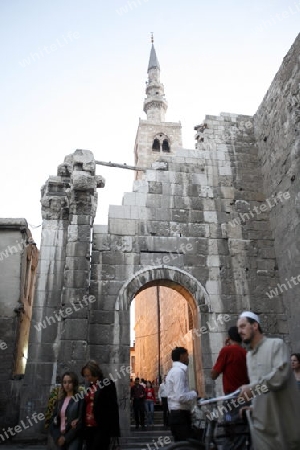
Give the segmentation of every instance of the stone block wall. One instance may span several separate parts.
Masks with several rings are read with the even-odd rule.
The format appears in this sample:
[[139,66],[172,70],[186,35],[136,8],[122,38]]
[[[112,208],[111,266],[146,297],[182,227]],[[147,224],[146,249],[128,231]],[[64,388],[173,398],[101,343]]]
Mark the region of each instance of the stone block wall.
[[[240,311],[251,308],[261,315],[263,326],[268,333],[282,336],[287,333],[285,315],[280,297],[271,301],[267,295],[269,287],[278,284],[278,271],[274,250],[274,240],[269,221],[269,206],[263,193],[262,175],[259,164],[252,117],[224,113],[219,116],[206,116],[204,124],[197,127],[197,146],[196,150],[178,149],[174,155],[165,155],[157,160],[134,185],[133,192],[125,193],[122,206],[110,206],[108,227],[99,231],[94,240],[93,272],[94,294],[98,300],[96,307],[104,313],[112,308],[117,295],[118,325],[111,329],[110,342],[116,342],[116,332],[121,336],[129,336],[129,321],[128,304],[124,303],[120,294],[126,284],[135,278],[145,287],[161,271],[165,273],[166,268],[173,267],[175,272],[187,274],[191,282],[202,287],[205,299],[204,305],[188,289],[182,294],[192,308],[195,355],[199,365],[195,369],[199,393],[204,383],[207,394],[213,394],[214,388],[210,381],[208,374],[223,343],[227,328],[235,323]],[[178,293],[182,288],[181,284],[160,275],[154,285],[163,286],[173,281]],[[129,360],[129,347],[123,346],[122,358],[110,358],[110,363],[124,363]],[[110,370],[109,359],[102,359]],[[110,351],[115,355],[114,344]],[[139,293],[137,288],[131,295]],[[174,304],[172,313],[176,314]],[[164,165],[158,164],[163,159]]]
[[28,356],[28,340],[31,321],[33,300],[38,256],[38,252],[27,223],[26,219],[0,219],[0,239],[1,243],[0,258],[0,327],[1,331],[0,350],[0,428],[6,427],[17,423],[19,417],[20,397],[20,392]]
[[262,173],[265,196],[270,199],[282,197],[282,193],[287,192],[288,196],[270,211],[270,224],[274,238],[274,248],[278,266],[279,276],[278,283],[272,285],[273,291],[273,302],[277,297],[276,293],[282,295],[284,306],[288,321],[286,325],[289,332],[290,345],[295,353],[300,351],[300,324],[298,319],[300,315],[300,305],[298,300],[300,295],[300,246],[299,241],[300,219],[300,181],[299,177],[300,163],[300,62],[299,58],[300,46],[300,34],[287,54],[284,58],[282,64],[254,117],[255,135],[257,141],[259,162]]
[[[202,346],[204,364],[207,368],[213,364],[224,341],[224,333],[218,335],[218,331],[222,331],[235,323],[237,315],[243,310],[250,309],[260,314],[264,330],[271,334],[287,334],[285,315],[280,295],[275,301],[268,299],[267,291],[278,283],[278,270],[274,250],[274,238],[269,221],[270,210],[277,206],[269,205],[263,191],[262,175],[258,161],[257,148],[254,134],[253,117],[224,113],[219,116],[206,116],[204,123],[196,128],[197,149],[203,165],[202,185],[201,190],[206,189],[206,197],[203,201],[204,222],[208,222],[207,235],[203,250],[205,269],[207,276],[206,287],[210,295],[210,300],[217,319],[220,314],[229,314],[230,319],[224,328],[216,330],[215,343],[208,346]],[[211,320],[207,315],[203,320],[209,324]],[[208,336],[203,336],[204,343]]]

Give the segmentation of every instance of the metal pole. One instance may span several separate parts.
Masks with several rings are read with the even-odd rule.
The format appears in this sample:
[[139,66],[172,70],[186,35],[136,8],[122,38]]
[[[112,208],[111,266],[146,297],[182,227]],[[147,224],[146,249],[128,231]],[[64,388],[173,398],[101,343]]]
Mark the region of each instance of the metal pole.
[[139,171],[146,171],[146,168],[144,168],[136,166],[132,166],[128,165],[125,163],[122,164],[109,162],[99,161],[95,160],[95,164],[111,167],[115,167],[119,168],[132,170]]
[[156,288],[157,307],[157,319],[158,337],[158,379],[159,385],[161,382],[161,365],[160,361],[161,357],[160,352],[161,343],[160,334],[160,296],[159,285],[157,285]]

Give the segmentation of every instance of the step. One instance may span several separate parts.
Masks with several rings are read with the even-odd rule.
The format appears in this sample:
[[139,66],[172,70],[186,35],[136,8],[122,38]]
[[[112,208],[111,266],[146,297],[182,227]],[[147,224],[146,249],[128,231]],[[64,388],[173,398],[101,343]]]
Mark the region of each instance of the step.
[[130,433],[129,435],[130,437],[138,435],[146,435],[150,434],[159,435],[171,435],[171,433],[170,429],[163,427],[165,426],[160,426],[154,425],[153,427],[151,426],[147,427],[146,425],[144,430],[140,427],[139,429],[135,429],[135,426],[131,426],[130,429]]
[[[161,423],[154,423],[153,425],[149,425],[149,426],[145,423],[145,428],[149,427],[149,429],[152,430],[158,430],[162,431],[166,430],[166,427]],[[131,423],[130,427],[130,431],[133,432],[137,431],[136,430],[135,425],[134,423]],[[139,430],[141,430],[141,426],[140,425]]]
[[170,430],[149,430],[145,429],[144,431],[140,430],[135,430],[128,436],[120,438],[120,442],[122,450],[157,450],[157,448],[166,448],[173,440]]

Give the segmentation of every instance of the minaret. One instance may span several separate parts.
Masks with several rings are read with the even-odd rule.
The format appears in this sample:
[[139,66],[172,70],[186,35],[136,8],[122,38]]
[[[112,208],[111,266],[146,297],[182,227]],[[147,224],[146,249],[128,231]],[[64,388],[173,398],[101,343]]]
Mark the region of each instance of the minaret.
[[[144,112],[148,115],[146,120],[140,119],[135,142],[135,165],[140,167],[151,168],[151,164],[161,158],[173,155],[177,147],[182,147],[181,126],[181,122],[165,122],[165,116],[168,106],[164,93],[164,87],[160,80],[160,67],[154,46],[153,35],[151,37],[151,49],[148,67],[148,79],[146,89],[146,97],[144,101]],[[144,172],[136,172],[136,179],[142,178]]]
[[147,83],[146,92],[147,97],[144,102],[144,111],[147,115],[147,120],[155,122],[164,122],[165,118],[165,114],[168,106],[164,93],[164,87],[160,80],[160,66],[157,58],[156,53],[153,42],[153,34],[151,38],[152,45],[148,67],[148,79]]

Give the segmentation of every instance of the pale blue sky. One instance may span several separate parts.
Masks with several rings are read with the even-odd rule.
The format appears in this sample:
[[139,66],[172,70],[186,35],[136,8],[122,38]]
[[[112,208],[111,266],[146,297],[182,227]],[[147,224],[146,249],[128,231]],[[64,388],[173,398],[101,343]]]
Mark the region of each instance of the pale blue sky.
[[[79,148],[92,150],[97,160],[133,164],[134,143],[139,117],[146,118],[142,109],[150,48],[150,32],[154,32],[155,45],[161,68],[161,76],[169,106],[166,121],[182,121],[184,148],[194,148],[194,126],[202,122],[206,114],[217,114],[224,112],[254,114],[280,65],[299,32],[300,14],[300,0],[213,0],[209,2],[200,0],[110,0],[0,0],[0,46],[2,65],[0,76],[1,111],[0,125],[2,165],[0,184],[0,217],[25,217],[32,226],[41,224],[40,203],[40,188],[49,175],[55,175],[57,167],[67,155]],[[99,191],[99,203],[96,223],[106,223],[108,204],[121,204],[123,192],[131,191],[134,172],[97,166],[97,173],[106,177],[106,187]],[[33,236],[39,241],[37,230]]]

